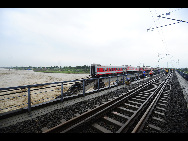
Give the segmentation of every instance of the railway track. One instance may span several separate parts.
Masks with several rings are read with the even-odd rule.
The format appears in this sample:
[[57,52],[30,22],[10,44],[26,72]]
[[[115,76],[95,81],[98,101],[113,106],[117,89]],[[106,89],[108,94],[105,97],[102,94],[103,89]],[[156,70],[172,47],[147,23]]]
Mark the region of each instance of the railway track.
[[161,111],[165,111],[165,104],[168,102],[165,100],[168,95],[169,89],[171,88],[169,84],[172,74],[171,73],[166,76],[162,74],[144,83],[133,89],[132,89],[125,93],[121,93],[115,98],[113,100],[104,102],[99,106],[84,113],[65,122],[63,122],[56,126],[50,129],[43,130],[43,133],[50,133],[59,132],[63,133],[68,132],[81,132],[85,133],[89,132],[94,133],[119,133],[130,132],[135,133],[140,132],[144,130],[154,130],[160,133],[160,128],[156,124],[152,124],[147,122],[150,118],[150,122],[151,120],[151,115],[155,115],[152,119],[159,121],[163,121],[161,115],[163,115]]

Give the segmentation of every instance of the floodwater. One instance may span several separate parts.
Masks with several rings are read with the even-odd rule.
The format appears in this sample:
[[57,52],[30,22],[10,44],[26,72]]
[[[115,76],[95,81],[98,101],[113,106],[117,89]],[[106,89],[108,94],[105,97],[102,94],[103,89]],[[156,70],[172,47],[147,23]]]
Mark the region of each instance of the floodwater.
[[[66,81],[78,79],[85,78],[89,76],[89,74],[73,74],[53,73],[49,73],[35,72],[32,70],[18,70],[10,69],[12,70],[0,68],[0,88],[12,87],[28,85],[37,84],[49,83],[54,82]],[[21,90],[7,91],[3,92],[5,91],[0,92],[0,113],[6,112],[25,107],[27,107],[28,97],[27,88],[25,89]],[[31,104],[33,105],[44,102],[49,101],[53,99],[61,94],[61,86],[56,86],[55,88],[51,87],[52,88],[46,88],[45,90],[41,90],[41,89],[31,91]],[[65,92],[70,86],[71,85],[67,85],[63,87]],[[10,94],[13,93],[15,94]],[[10,95],[5,95],[8,94]]]
[[74,74],[56,73],[51,73],[35,72],[32,70],[22,70],[6,69],[0,68],[0,88],[11,87],[21,86],[26,85],[38,84],[47,83],[63,81],[66,81],[78,79],[85,78],[89,76],[89,74]]

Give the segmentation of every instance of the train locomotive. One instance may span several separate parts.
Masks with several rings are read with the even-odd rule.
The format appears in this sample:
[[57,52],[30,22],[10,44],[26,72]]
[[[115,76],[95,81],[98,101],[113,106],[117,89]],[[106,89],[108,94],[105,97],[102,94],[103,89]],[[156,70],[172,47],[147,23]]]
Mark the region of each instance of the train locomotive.
[[144,70],[146,73],[147,74],[151,69],[155,70],[153,68],[149,67],[135,67],[126,65],[120,66],[103,66],[99,64],[91,64],[91,66],[90,73],[93,78],[99,77],[110,76],[114,76],[120,74],[127,74],[142,73]]

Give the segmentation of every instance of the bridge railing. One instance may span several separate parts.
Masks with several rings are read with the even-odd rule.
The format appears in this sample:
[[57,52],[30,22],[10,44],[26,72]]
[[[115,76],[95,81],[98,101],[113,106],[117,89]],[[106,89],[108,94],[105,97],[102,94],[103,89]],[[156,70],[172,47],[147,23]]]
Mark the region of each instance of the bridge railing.
[[[83,78],[79,80],[78,79],[74,80],[57,82],[39,84],[29,85],[20,86],[14,87],[0,88],[0,115],[1,115],[8,112],[20,109],[27,109],[30,114],[31,110],[31,107],[35,105],[41,105],[50,102],[60,100],[62,103],[64,99],[65,98],[72,95],[80,95],[85,96],[85,92],[86,92],[85,88],[89,83],[89,81],[96,81],[98,82],[96,88],[99,91],[101,87],[99,81],[100,83],[100,79],[107,79],[110,81],[105,81],[109,83],[104,86],[105,87],[111,88],[113,86],[111,85],[116,86],[120,84],[125,84],[125,82],[128,78],[127,79],[127,75],[119,75],[115,76],[103,77],[85,79]],[[116,77],[117,81],[112,83],[112,78],[113,78]],[[135,75],[135,79],[139,77]],[[76,87],[80,87],[77,90]],[[121,83],[116,83],[116,82],[120,82]],[[73,90],[75,89],[76,91]]]

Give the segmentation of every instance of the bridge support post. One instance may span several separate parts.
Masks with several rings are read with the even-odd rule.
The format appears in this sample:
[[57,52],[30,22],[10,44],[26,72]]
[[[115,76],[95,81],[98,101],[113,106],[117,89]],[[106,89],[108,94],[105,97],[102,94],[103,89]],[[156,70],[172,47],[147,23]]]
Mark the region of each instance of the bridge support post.
[[99,91],[99,79],[101,78],[98,78],[98,93]]
[[63,82],[61,85],[61,102],[63,102]]
[[83,79],[83,96],[85,96],[85,79]]
[[137,80],[136,77],[136,72],[135,75],[135,82]]
[[123,73],[123,86],[125,84],[124,75]]
[[110,75],[109,77],[109,89],[110,87]]
[[28,111],[30,114],[31,110],[31,98],[30,91],[30,87],[28,87]]

